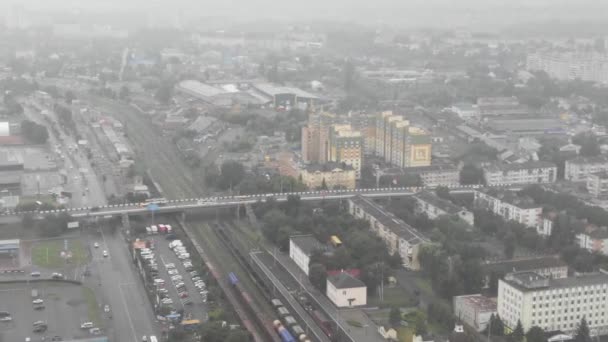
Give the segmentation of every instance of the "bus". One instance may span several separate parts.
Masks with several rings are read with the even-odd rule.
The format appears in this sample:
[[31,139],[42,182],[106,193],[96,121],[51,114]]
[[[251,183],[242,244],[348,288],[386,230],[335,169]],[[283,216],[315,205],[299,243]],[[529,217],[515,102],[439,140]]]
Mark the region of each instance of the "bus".
[[168,202],[166,198],[148,198],[150,199],[146,199],[141,205],[145,207],[151,204],[162,205],[167,204],[167,202]]
[[181,322],[182,327],[186,330],[194,330],[198,328],[200,324],[200,321],[195,319],[196,320],[186,320]]
[[335,235],[332,235],[330,238],[330,240],[331,244],[335,247],[340,247],[342,244],[341,240]]
[[150,336],[149,341],[150,342],[158,342],[157,338],[155,337],[157,336]]

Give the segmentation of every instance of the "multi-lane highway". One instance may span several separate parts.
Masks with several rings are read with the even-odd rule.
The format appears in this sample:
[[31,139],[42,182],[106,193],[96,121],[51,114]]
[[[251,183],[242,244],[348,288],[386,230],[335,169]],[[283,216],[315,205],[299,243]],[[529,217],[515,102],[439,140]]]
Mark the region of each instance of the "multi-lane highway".
[[[286,201],[289,196],[298,196],[302,200],[307,201],[347,199],[358,195],[379,198],[395,196],[409,196],[426,189],[415,187],[405,188],[383,188],[340,190],[330,190],[299,192],[273,193],[235,196],[228,196],[206,197],[182,199],[164,200],[158,205],[153,206],[156,213],[164,213],[178,212],[191,209],[227,207],[254,203],[272,198],[278,201]],[[69,213],[72,217],[78,218],[125,214],[139,214],[151,211],[151,206],[144,203],[127,203],[125,204],[105,205],[92,207],[68,208],[44,211],[24,212],[5,212],[4,216],[22,215],[26,213],[32,213],[41,215],[64,212]],[[451,188],[451,193],[470,193],[481,186],[464,186]]]

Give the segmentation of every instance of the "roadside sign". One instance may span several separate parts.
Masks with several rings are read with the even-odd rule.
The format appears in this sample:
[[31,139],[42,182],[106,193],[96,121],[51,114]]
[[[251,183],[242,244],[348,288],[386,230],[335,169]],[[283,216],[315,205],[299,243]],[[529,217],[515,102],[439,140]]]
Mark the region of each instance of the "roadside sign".
[[159,206],[157,204],[153,203],[147,205],[147,209],[150,211],[157,211],[159,210]]

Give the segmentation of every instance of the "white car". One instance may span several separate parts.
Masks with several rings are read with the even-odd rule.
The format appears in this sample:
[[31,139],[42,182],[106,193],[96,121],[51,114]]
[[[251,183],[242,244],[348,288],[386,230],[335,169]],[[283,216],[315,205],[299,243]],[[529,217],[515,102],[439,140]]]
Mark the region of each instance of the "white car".
[[92,322],[86,322],[81,324],[81,329],[89,329],[94,327],[92,326],[94,326]]
[[0,318],[0,321],[5,322],[7,322],[12,321],[12,317],[10,316],[7,316]]
[[108,313],[109,311],[110,313],[110,307],[109,305],[105,305],[104,308],[104,312]]
[[173,269],[169,269],[168,272],[169,275],[176,275],[180,273],[177,270]]
[[179,281],[183,280],[182,276],[178,275],[174,275],[176,276],[172,276],[171,279],[174,282],[181,282]]
[[103,257],[108,257],[108,253],[107,250],[104,250],[103,253]]
[[165,264],[165,267],[168,269],[173,269],[175,268],[175,264],[171,263],[167,263],[169,264]]
[[43,300],[41,299],[36,299],[31,302],[34,304],[42,304],[43,302]]
[[97,242],[95,242],[93,246],[95,247],[93,248],[99,248],[99,243]]

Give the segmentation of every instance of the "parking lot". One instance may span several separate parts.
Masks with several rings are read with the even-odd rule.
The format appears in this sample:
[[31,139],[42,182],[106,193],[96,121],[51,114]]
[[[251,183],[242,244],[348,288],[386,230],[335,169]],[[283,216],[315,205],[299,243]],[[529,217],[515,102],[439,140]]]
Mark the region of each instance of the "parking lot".
[[[93,310],[100,310],[95,302],[91,303],[86,297],[87,289],[82,286],[74,284],[53,282],[31,282],[25,283],[0,284],[0,311],[9,313],[13,320],[0,322],[0,342],[10,342],[25,341],[25,337],[30,337],[34,341],[40,341],[44,335],[49,342],[53,336],[59,336],[65,340],[70,339],[91,336],[88,330],[80,329],[80,325],[91,320],[89,316]],[[47,323],[48,328],[44,333],[33,333],[33,323],[37,321],[43,321]],[[43,309],[38,310],[34,309],[32,293],[33,288],[37,291],[38,299],[42,300]]]
[[[169,241],[165,239],[165,235],[151,235],[148,238],[154,241],[155,247],[154,251],[158,262],[158,277],[163,279],[166,282],[164,287],[168,292],[168,296],[173,302],[172,307],[177,310],[184,309],[184,318],[197,319],[203,321],[207,321],[207,305],[203,302],[203,298],[194,283],[190,274],[176,255],[169,247]],[[178,275],[182,277],[180,281],[184,283],[185,289],[188,294],[187,298],[180,298],[171,276]],[[165,265],[172,264],[175,266],[174,271],[172,271],[173,275],[169,274],[169,270]],[[185,300],[191,301],[191,304],[185,305],[183,304]]]

